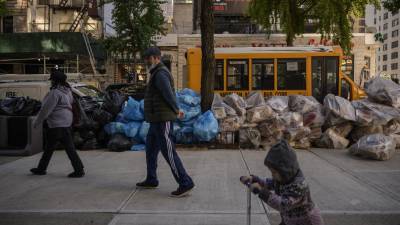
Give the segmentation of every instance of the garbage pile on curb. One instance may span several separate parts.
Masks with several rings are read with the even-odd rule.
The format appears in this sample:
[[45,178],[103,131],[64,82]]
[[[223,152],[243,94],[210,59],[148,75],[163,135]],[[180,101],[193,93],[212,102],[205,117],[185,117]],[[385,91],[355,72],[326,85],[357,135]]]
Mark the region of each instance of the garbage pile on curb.
[[[179,108],[184,112],[184,117],[174,122],[174,135],[176,138],[176,142],[180,144],[191,144],[210,141],[214,139],[218,132],[218,123],[211,111],[201,114],[200,100],[200,96],[192,90],[188,89],[184,89],[181,91],[176,93],[176,97]],[[131,150],[136,151],[145,149],[146,138],[150,125],[144,121],[144,101],[137,101],[130,97],[123,105],[122,110],[117,116],[114,122],[107,123],[104,127],[105,132],[112,137],[111,138],[107,147],[112,151],[120,151]]]
[[28,97],[10,97],[12,98],[8,98],[1,100],[0,101],[0,115],[13,116],[35,116],[39,111],[41,107],[41,102],[34,99],[32,99]]
[[78,114],[80,118],[75,118],[73,126],[74,143],[77,148],[82,150],[86,150],[99,149],[103,148],[107,145],[109,138],[103,128],[107,124],[115,119],[121,108],[126,98],[117,91],[111,91],[106,93],[103,104],[101,105],[91,97],[80,97],[79,99],[75,99],[77,103],[79,112]]
[[375,78],[366,84],[367,99],[358,100],[351,102],[341,97],[328,94],[325,98],[322,106],[313,96],[276,96],[265,98],[259,92],[253,92],[245,99],[234,93],[223,98],[215,93],[212,110],[218,120],[220,132],[239,132],[239,144],[241,148],[257,148],[270,146],[281,138],[286,139],[292,147],[300,149],[308,149],[312,146],[316,147],[336,149],[344,149],[350,146],[349,153],[379,160],[387,160],[393,155],[396,146],[400,148],[400,86],[391,81],[380,78]]

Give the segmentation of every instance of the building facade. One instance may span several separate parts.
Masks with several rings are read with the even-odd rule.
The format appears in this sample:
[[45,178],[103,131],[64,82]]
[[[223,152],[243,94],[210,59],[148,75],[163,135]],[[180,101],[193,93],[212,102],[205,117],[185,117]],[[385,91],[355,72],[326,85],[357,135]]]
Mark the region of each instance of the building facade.
[[367,25],[370,27],[373,27],[376,32],[376,39],[379,46],[377,50],[376,69],[376,74],[380,74],[388,77],[400,79],[400,57],[399,59],[400,49],[399,45],[400,43],[400,16],[399,12],[392,13],[382,7],[380,10],[372,6],[368,6],[366,10]]

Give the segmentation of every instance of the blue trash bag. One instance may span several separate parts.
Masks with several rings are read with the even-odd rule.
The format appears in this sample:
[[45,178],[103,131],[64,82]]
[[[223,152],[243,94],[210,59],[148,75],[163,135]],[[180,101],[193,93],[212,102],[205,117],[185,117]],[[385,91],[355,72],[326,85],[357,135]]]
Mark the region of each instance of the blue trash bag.
[[201,99],[200,95],[193,91],[193,90],[186,88],[177,93],[177,101],[180,103],[182,103],[188,106],[196,106],[200,105]]
[[130,96],[128,100],[126,103],[122,113],[125,119],[131,121],[143,121],[144,119],[144,115],[142,111],[140,109],[140,103],[132,98]]
[[181,125],[177,122],[174,122],[173,125],[173,132],[174,136],[176,136],[178,131],[181,129]]
[[140,129],[138,135],[139,133],[139,138],[140,142],[145,143],[146,143],[146,140],[147,136],[150,126],[150,124],[146,122],[143,122],[141,125]]
[[124,134],[125,132],[125,124],[118,122],[113,122],[106,124],[104,127],[105,132],[110,135],[118,134]]
[[146,149],[146,145],[142,144],[135,144],[137,145],[133,145],[131,148],[131,151],[145,151]]
[[139,131],[141,124],[140,122],[130,122],[132,123],[125,124],[125,128],[124,132],[125,136],[132,138],[135,138],[137,135]]
[[178,130],[175,137],[176,137],[176,142],[180,144],[191,144],[195,143],[195,138],[193,134],[193,128],[191,127],[182,127],[182,128]]
[[124,123],[128,123],[130,122],[126,119],[124,117],[122,113],[119,113],[116,118],[115,121],[116,122]]
[[183,110],[184,116],[184,117],[178,120],[183,121],[188,121],[200,115],[201,113],[201,109],[200,105],[196,106],[188,106],[184,104],[179,104],[179,107],[182,112]]
[[200,116],[197,116],[187,121],[178,121],[180,126],[183,127],[193,127],[194,123],[196,122],[199,117]]
[[144,116],[144,99],[140,101],[140,110],[143,114]]
[[217,136],[218,132],[218,122],[211,111],[209,110],[199,117],[197,121],[194,124],[193,128],[194,128],[193,132],[196,138],[200,141],[208,142],[215,138]]

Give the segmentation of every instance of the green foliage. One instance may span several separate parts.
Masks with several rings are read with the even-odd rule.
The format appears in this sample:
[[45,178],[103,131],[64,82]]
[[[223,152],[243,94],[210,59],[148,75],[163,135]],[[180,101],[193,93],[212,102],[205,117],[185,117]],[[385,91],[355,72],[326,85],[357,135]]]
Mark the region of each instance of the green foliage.
[[115,25],[116,37],[111,37],[104,40],[104,44],[109,51],[113,53],[118,53],[123,55],[132,56],[134,60],[137,53],[140,53],[156,43],[152,39],[155,35],[165,34],[164,21],[164,17],[160,5],[164,3],[164,2],[157,0],[114,0],[112,1],[107,1],[107,3],[113,2],[114,8],[112,13],[112,17]]
[[3,16],[7,14],[6,4],[6,0],[0,0],[0,16]]
[[387,9],[392,13],[398,12],[400,8],[400,0],[387,0],[383,1],[383,7]]
[[287,36],[286,40],[288,45],[292,45],[296,35],[300,35],[304,33],[304,25],[311,20],[316,24],[318,32],[321,33],[322,38],[332,39],[341,46],[347,54],[351,49],[351,41],[352,35],[351,16],[363,16],[366,4],[372,4],[379,8],[379,0],[251,0],[249,10],[249,14],[256,22],[260,24],[270,33],[274,25],[279,22],[282,30]]

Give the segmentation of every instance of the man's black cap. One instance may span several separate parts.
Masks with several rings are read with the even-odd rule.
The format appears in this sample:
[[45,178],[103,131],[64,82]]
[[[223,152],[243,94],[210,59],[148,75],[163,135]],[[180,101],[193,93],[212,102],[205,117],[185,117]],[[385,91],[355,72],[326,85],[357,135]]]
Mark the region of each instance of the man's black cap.
[[49,80],[55,81],[58,82],[66,82],[67,78],[67,76],[62,72],[57,70],[53,70],[51,73]]
[[143,58],[147,58],[151,56],[161,56],[161,52],[159,48],[157,47],[152,47],[148,48],[145,52],[144,51]]

